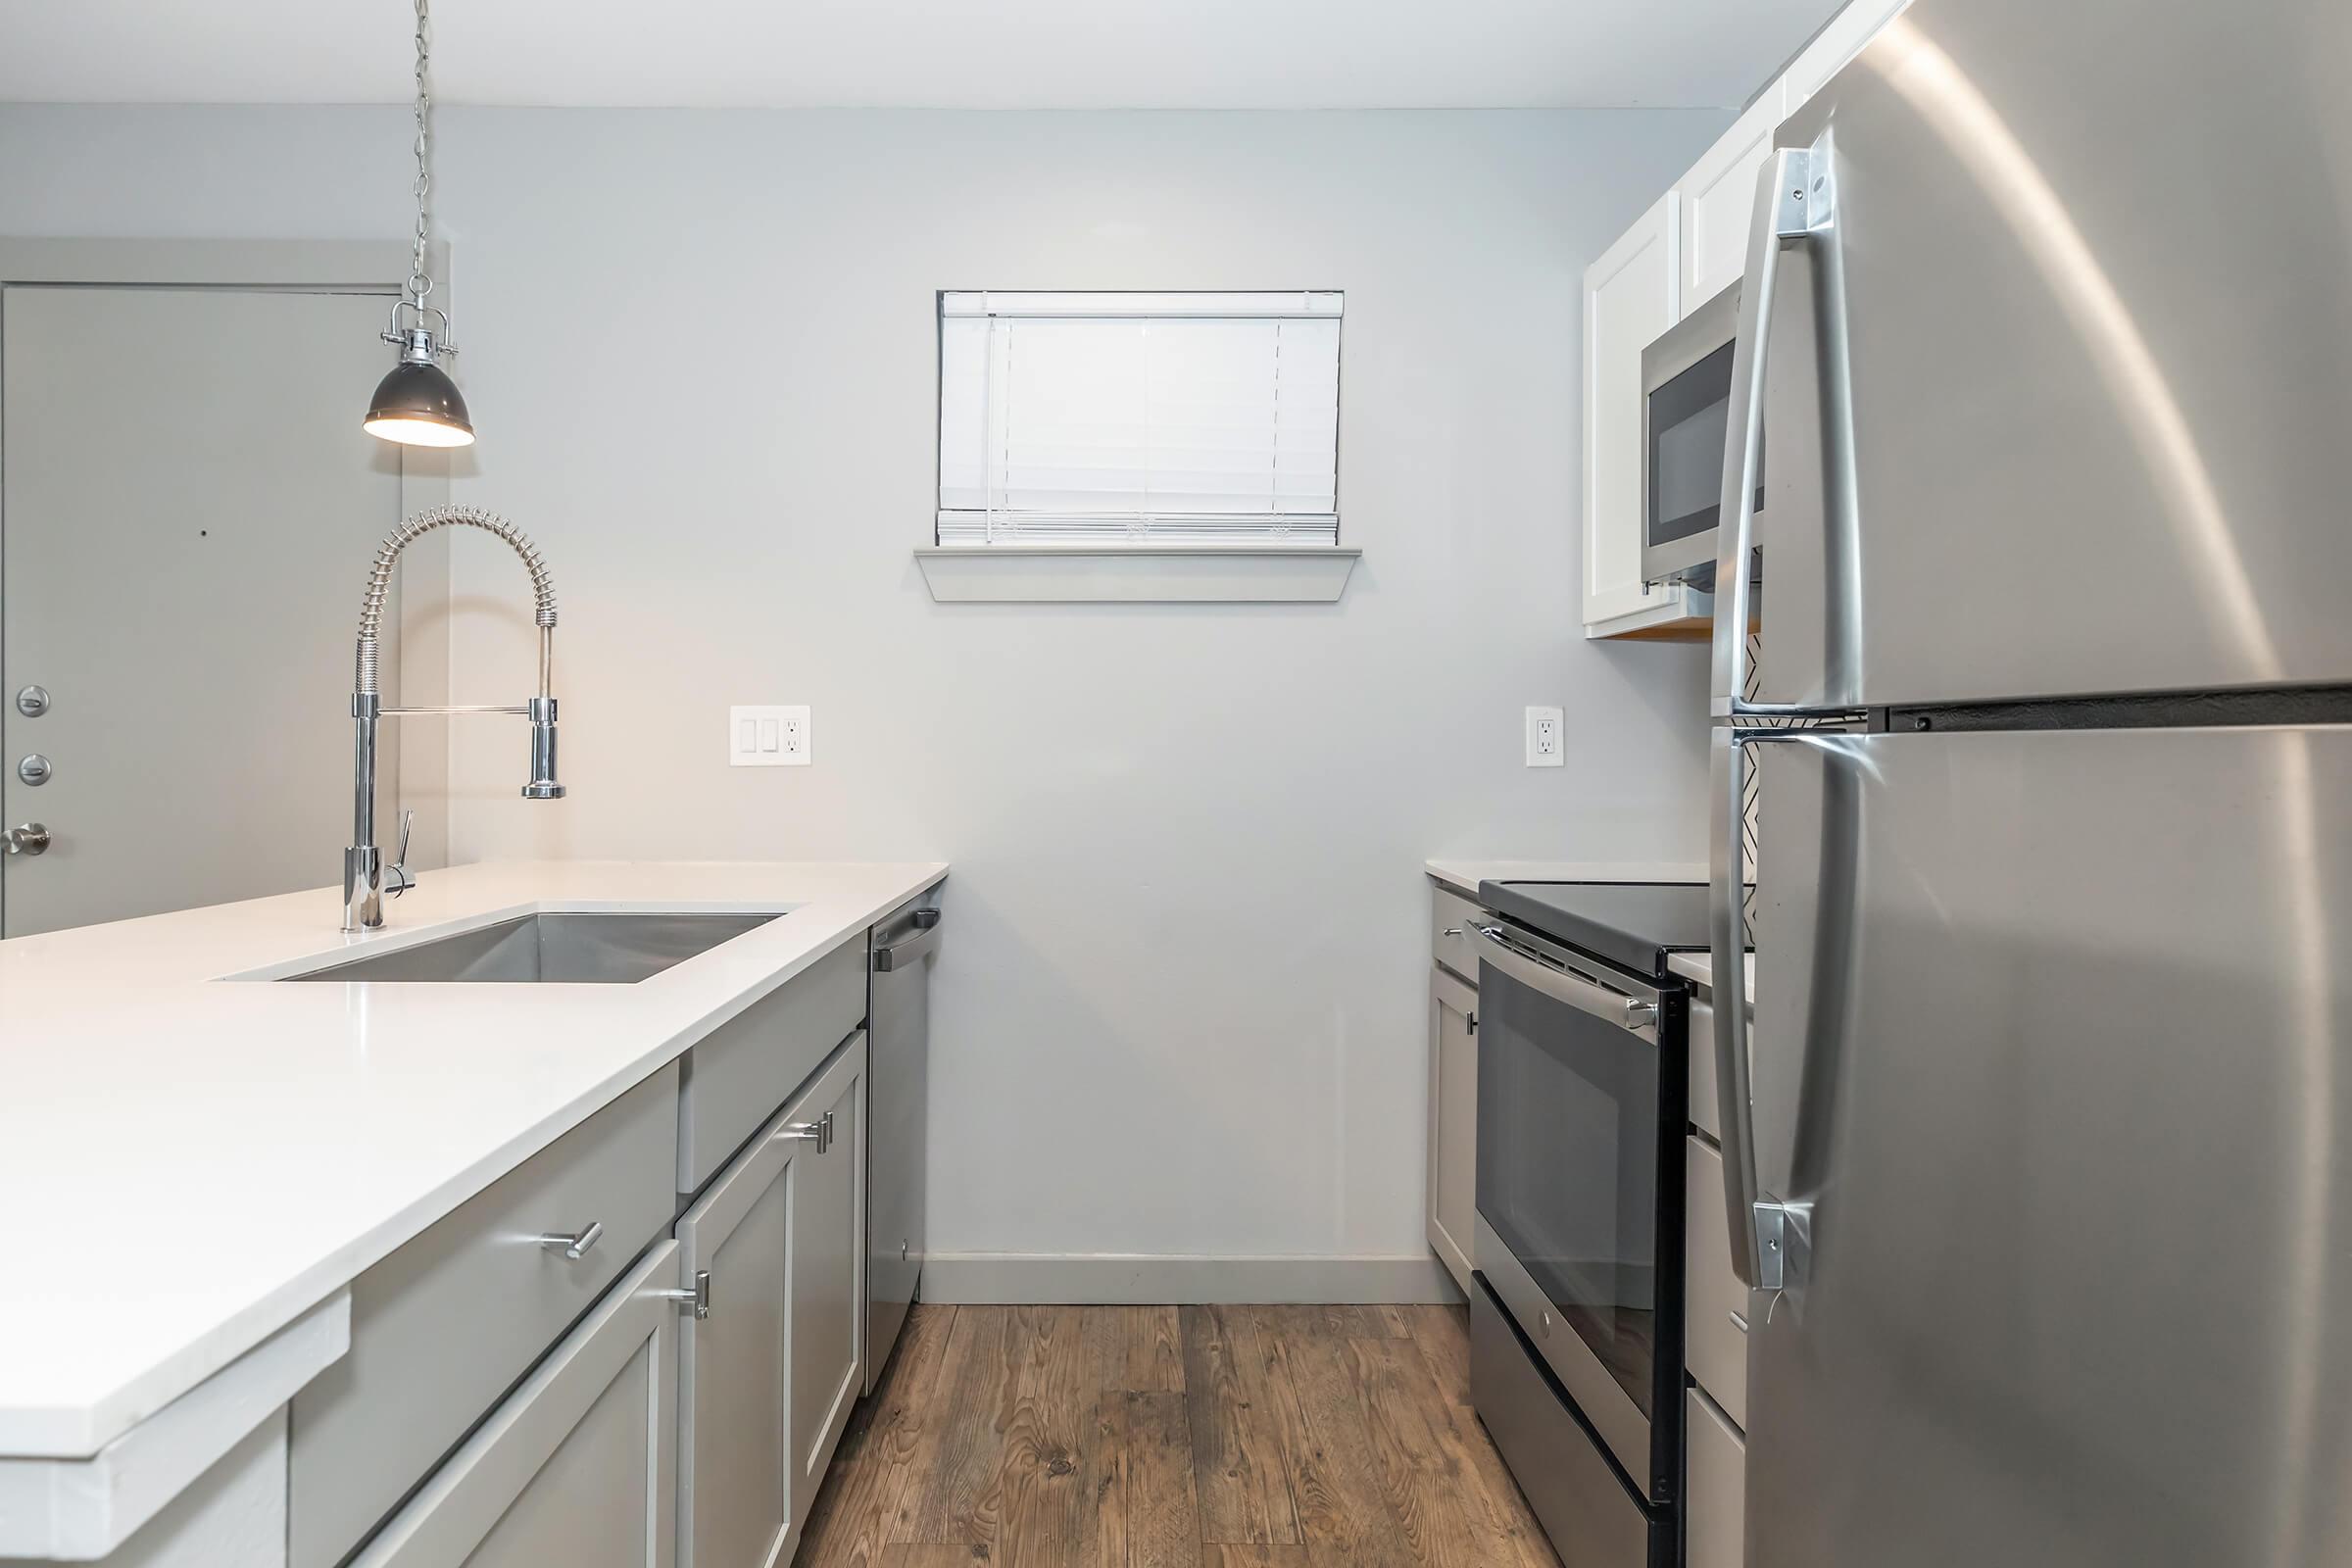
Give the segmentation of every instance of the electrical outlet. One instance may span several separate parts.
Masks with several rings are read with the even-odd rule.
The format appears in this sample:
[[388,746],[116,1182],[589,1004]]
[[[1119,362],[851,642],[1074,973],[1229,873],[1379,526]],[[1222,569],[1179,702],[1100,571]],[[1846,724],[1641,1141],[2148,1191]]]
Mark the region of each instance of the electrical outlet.
[[1557,708],[1530,707],[1525,710],[1525,742],[1526,765],[1530,767],[1557,767],[1564,766],[1563,710]]
[[809,709],[806,706],[734,706],[729,709],[728,759],[734,766],[782,766],[808,765],[811,759]]

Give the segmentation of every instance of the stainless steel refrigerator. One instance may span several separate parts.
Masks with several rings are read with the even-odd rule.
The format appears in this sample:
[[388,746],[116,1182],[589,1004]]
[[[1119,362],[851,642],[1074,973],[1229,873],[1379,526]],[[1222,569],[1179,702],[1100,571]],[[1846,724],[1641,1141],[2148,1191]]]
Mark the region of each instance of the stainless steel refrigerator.
[[[1751,1285],[1746,1497],[1749,1568],[2308,1565],[2352,1563],[2352,6],[2340,1],[1920,0],[1782,128],[1760,185],[1742,304],[1723,510],[1714,732],[1715,973],[1737,973],[1743,793],[1756,793],[1754,1021],[1715,1008],[1732,1248]],[[1750,488],[1768,439],[1767,504]],[[1742,635],[1760,608],[1754,668]]]

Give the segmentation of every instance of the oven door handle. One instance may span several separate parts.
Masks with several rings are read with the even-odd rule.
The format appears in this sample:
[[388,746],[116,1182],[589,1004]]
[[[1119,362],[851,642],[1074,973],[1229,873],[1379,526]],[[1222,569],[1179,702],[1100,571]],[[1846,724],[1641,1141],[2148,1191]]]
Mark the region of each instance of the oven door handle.
[[1472,919],[1468,924],[1479,945],[1480,957],[1510,977],[1549,997],[1601,1019],[1654,1045],[1657,1041],[1658,1005],[1654,1000],[1632,996],[1601,984],[1582,974],[1558,968],[1541,960],[1532,950],[1514,941],[1505,926]]

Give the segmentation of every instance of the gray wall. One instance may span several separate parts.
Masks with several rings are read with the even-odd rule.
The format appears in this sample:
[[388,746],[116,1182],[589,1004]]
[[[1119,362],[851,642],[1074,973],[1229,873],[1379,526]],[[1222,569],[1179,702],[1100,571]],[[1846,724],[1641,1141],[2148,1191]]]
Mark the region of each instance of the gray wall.
[[[522,738],[495,720],[460,732],[453,773],[452,855],[951,858],[956,864],[935,1021],[933,1245],[946,1252],[1421,1256],[1427,855],[1697,859],[1702,854],[1704,667],[1696,648],[1590,645],[1577,634],[1578,283],[1583,268],[1712,139],[1725,115],[1659,112],[993,115],[453,110],[440,116],[439,213],[455,250],[461,374],[483,434],[456,494],[510,514],[547,546],[564,604],[559,655],[567,802],[521,803]],[[909,559],[932,527],[935,289],[939,287],[1345,288],[1342,538],[1367,553],[1343,603],[1333,606],[934,606]],[[400,111],[0,110],[0,231],[382,235],[403,227]],[[456,540],[455,701],[512,700],[529,672],[514,563]],[[736,701],[811,704],[814,767],[728,769],[723,709]],[[1563,770],[1521,766],[1520,708],[1564,705],[1572,746]]]

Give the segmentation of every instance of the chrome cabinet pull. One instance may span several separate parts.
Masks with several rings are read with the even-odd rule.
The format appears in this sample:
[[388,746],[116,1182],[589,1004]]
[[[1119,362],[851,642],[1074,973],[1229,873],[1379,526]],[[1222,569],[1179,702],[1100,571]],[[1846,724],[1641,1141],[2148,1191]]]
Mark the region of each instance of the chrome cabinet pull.
[[835,1112],[828,1109],[822,1116],[820,1125],[823,1131],[823,1137],[819,1147],[819,1153],[829,1152],[835,1139]]
[[821,1153],[824,1140],[824,1127],[821,1121],[817,1122],[788,1124],[772,1136],[774,1142],[799,1141],[817,1143]]
[[576,1234],[547,1233],[536,1238],[538,1245],[547,1250],[560,1250],[566,1259],[576,1261],[596,1247],[605,1231],[601,1221],[592,1221],[589,1226]]
[[710,1283],[711,1277],[709,1271],[697,1271],[693,1288],[660,1288],[649,1290],[646,1294],[654,1298],[674,1301],[682,1307],[690,1307],[696,1320],[704,1320],[710,1317],[711,1295]]

